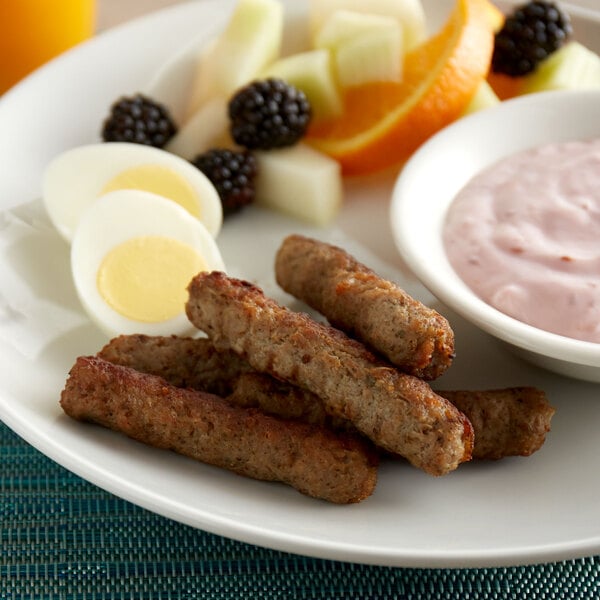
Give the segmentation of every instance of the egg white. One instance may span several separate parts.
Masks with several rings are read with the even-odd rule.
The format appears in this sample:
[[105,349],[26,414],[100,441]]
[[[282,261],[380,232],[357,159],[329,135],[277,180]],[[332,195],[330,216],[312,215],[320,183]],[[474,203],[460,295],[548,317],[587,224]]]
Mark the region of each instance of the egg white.
[[103,195],[86,210],[74,232],[71,249],[71,268],[75,287],[83,308],[100,329],[110,337],[122,334],[140,333],[150,335],[186,335],[196,331],[187,318],[183,306],[181,314],[162,322],[148,323],[127,318],[109,306],[100,293],[97,286],[98,271],[104,258],[112,248],[132,238],[155,235],[174,239],[193,247],[204,260],[207,270],[226,270],[217,243],[203,224],[174,202],[152,193],[138,190],[119,190]]
[[124,142],[109,142],[77,147],[60,154],[47,165],[43,176],[42,189],[44,205],[51,221],[58,231],[67,241],[71,241],[76,227],[88,207],[100,196],[105,185],[120,173],[128,169],[143,165],[155,165],[169,169],[187,181],[195,191],[202,222],[210,234],[214,237],[218,236],[222,223],[222,207],[218,193],[212,183],[201,171],[184,159],[163,150],[149,146]]

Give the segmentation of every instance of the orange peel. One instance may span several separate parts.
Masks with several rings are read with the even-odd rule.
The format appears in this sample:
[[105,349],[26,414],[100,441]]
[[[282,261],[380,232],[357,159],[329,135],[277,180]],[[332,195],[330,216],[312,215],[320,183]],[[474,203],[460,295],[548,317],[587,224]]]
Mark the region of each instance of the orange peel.
[[332,120],[314,125],[308,132],[307,140],[312,146],[334,158],[339,162],[345,175],[360,175],[372,173],[402,163],[429,137],[459,117],[481,83],[487,77],[494,41],[494,31],[497,26],[496,10],[488,0],[457,0],[446,23],[438,33],[405,56],[402,82],[376,82],[346,89],[343,97],[344,107],[342,115]]

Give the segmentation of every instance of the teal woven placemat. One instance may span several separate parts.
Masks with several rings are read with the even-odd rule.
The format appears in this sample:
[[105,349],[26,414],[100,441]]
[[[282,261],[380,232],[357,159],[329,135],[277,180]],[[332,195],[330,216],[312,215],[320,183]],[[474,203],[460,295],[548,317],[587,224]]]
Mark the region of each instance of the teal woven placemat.
[[499,598],[549,600],[584,598],[600,599],[600,557],[527,567],[453,570],[387,568],[315,559],[261,548],[213,535],[159,516],[108,493],[74,475],[40,453],[0,423],[0,509],[1,539],[0,598],[13,600],[44,599],[201,599],[220,600],[247,598],[268,599],[332,600],[495,599]]

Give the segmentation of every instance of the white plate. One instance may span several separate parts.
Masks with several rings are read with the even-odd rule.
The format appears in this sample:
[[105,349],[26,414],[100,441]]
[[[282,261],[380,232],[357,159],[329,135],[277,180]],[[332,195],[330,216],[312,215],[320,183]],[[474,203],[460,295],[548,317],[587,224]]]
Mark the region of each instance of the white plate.
[[[287,299],[274,286],[271,270],[274,251],[286,232],[300,231],[338,242],[449,316],[457,334],[458,359],[439,386],[473,388],[529,384],[545,388],[558,411],[547,443],[537,455],[487,464],[467,464],[444,478],[432,478],[402,463],[383,465],[375,495],[358,505],[338,506],[311,500],[284,486],[253,481],[162,451],[151,449],[103,429],[76,423],[63,415],[57,403],[67,372],[78,354],[93,353],[106,341],[80,313],[70,280],[66,246],[48,226],[37,202],[0,215],[0,312],[0,417],[14,430],[48,456],[97,485],[146,508],[192,526],[251,543],[318,557],[394,566],[453,567],[513,565],[571,558],[600,552],[600,484],[596,464],[600,455],[598,386],[567,379],[534,368],[516,359],[485,335],[441,307],[407,273],[397,257],[387,217],[394,174],[385,178],[349,183],[346,205],[335,229],[316,232],[275,215],[249,210],[226,224],[218,240],[232,272],[257,282],[280,299]],[[113,30],[63,56],[16,87],[0,101],[0,208],[29,203],[39,196],[41,172],[49,159],[66,148],[96,140],[100,123],[110,102],[120,94],[135,91],[148,83],[160,64],[199,33],[210,35],[223,24],[230,2],[211,0],[183,5]],[[579,38],[599,51],[600,22],[583,17],[574,19]],[[438,23],[450,7],[450,0],[428,0],[425,4]]]

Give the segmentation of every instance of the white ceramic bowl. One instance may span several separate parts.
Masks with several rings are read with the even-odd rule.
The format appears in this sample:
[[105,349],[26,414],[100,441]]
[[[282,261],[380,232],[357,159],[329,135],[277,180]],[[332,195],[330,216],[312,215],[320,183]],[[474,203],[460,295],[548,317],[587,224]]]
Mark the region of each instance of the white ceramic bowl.
[[463,119],[441,131],[422,146],[404,167],[395,185],[391,207],[391,223],[396,244],[403,259],[418,278],[438,299],[463,317],[504,342],[519,355],[535,364],[571,377],[600,382],[600,344],[580,341],[545,331],[523,323],[500,312],[477,297],[452,268],[444,250],[442,232],[447,210],[460,188],[476,173],[505,156],[539,144],[600,136],[600,90],[581,92],[552,92],[536,94],[511,100]]

